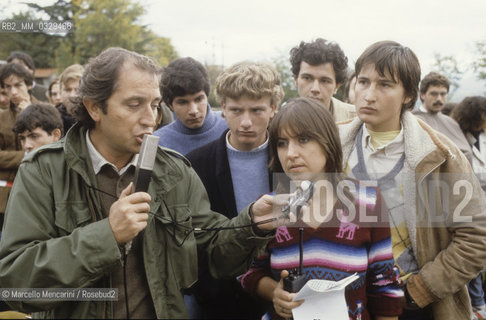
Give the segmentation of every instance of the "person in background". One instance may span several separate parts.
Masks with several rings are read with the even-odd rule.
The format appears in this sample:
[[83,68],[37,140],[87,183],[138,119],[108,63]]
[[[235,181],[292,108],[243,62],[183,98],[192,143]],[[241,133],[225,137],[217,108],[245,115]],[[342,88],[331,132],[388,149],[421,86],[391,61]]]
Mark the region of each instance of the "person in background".
[[[307,207],[294,225],[282,226],[277,231],[276,237],[268,244],[265,254],[259,257],[241,281],[244,288],[252,294],[272,303],[272,307],[267,314],[266,319],[287,319],[292,317],[292,310],[300,305],[303,301],[293,301],[295,294],[283,290],[283,280],[291,270],[299,266],[299,227],[303,227],[303,272],[306,280],[317,279],[337,281],[357,273],[360,278],[346,288],[345,295],[349,318],[354,320],[383,319],[396,319],[400,313],[403,295],[398,282],[398,272],[394,267],[387,209],[377,188],[368,188],[358,192],[357,181],[345,180],[342,170],[342,154],[338,131],[331,113],[317,100],[306,98],[298,98],[288,102],[277,114],[272,121],[269,132],[270,140],[271,166],[272,172],[280,174],[277,190],[287,192],[292,189],[289,185],[295,181],[309,180],[317,184],[311,205]],[[360,207],[366,208],[366,216],[376,218],[376,222],[370,223],[360,221],[359,217],[363,212],[351,219],[351,211],[358,212]],[[340,195],[337,187],[345,182],[353,187],[354,191],[347,189]],[[354,230],[349,233],[343,231],[351,228]]]
[[184,58],[178,58],[170,62],[168,66],[163,68],[160,85],[160,89],[164,102],[174,113],[176,118],[175,121],[155,131],[154,135],[160,136],[159,145],[175,150],[184,155],[195,149],[204,145],[216,139],[227,129],[227,125],[219,113],[213,112],[208,102],[208,98],[210,90],[210,82],[209,75],[205,67],[199,62],[189,57]]
[[[454,110],[452,114],[453,119],[458,123],[472,149],[472,168],[479,180],[483,191],[486,192],[486,102],[486,98],[482,96],[471,96],[462,100]],[[486,319],[486,314],[485,297],[482,284],[482,278],[480,274],[468,284],[468,288],[474,313],[475,319]]]
[[[222,108],[223,115],[229,127],[218,139],[188,153],[187,157],[198,174],[207,190],[212,209],[230,218],[237,216],[242,209],[262,195],[270,192],[272,188],[271,175],[268,170],[269,157],[267,128],[283,96],[279,75],[275,68],[267,64],[244,61],[233,65],[222,72],[216,80],[216,93]],[[262,311],[254,300],[249,297],[247,293],[242,291],[240,284],[236,279],[226,280],[215,280],[205,267],[200,273],[200,278],[194,293],[201,311],[200,317],[211,319],[254,319],[261,316]]]
[[[0,86],[0,110],[8,109],[10,106],[10,100],[6,91],[4,87],[2,86]],[[4,65],[0,65],[0,74],[2,73],[1,69],[5,66]]]
[[356,76],[355,72],[352,72],[348,77],[348,78],[345,85],[344,96],[344,102],[351,104],[354,104],[355,100],[355,90],[356,80]]
[[60,77],[60,81],[61,103],[56,106],[61,115],[63,121],[64,131],[65,135],[75,122],[72,112],[73,105],[71,99],[75,98],[78,92],[79,87],[81,78],[84,70],[83,66],[78,64],[74,64],[67,67],[62,73]]
[[62,102],[60,90],[60,87],[59,78],[55,78],[50,84],[47,91],[46,92],[47,97],[49,101],[53,106],[56,106]]
[[17,134],[23,150],[28,153],[44,145],[58,141],[62,135],[63,126],[60,114],[52,105],[44,103],[36,103],[26,108],[17,118],[13,127],[13,131]]
[[47,98],[46,94],[47,88],[41,84],[35,82],[35,65],[34,61],[32,57],[26,53],[19,51],[14,51],[10,53],[7,59],[7,63],[15,63],[23,65],[32,75],[34,78],[32,85],[31,93],[38,101],[42,101],[47,102]]
[[[1,87],[0,88],[0,109],[4,110],[9,108],[10,104],[10,100],[5,89]],[[0,72],[1,74],[1,70]]]
[[336,122],[345,121],[354,118],[356,114],[354,106],[343,102],[333,97],[341,85],[345,83],[348,63],[348,59],[338,44],[319,38],[314,41],[307,43],[303,41],[297,46],[290,50],[290,58],[291,68],[296,86],[300,97],[307,97],[316,99],[322,102],[324,105],[333,115]]
[[451,116],[451,114],[456,106],[459,104],[455,102],[446,102],[444,105],[444,106],[441,111],[444,115]]
[[446,103],[448,92],[449,92],[450,82],[448,78],[436,72],[431,72],[422,79],[420,86],[420,99],[423,105],[417,110],[413,110],[412,113],[416,116],[424,121],[435,130],[443,134],[453,141],[464,154],[469,161],[472,162],[472,152],[468,142],[467,141],[458,124],[452,118],[445,115],[440,112]]
[[30,91],[34,80],[33,76],[23,65],[14,63],[9,63],[0,68],[0,85],[5,91],[10,101],[9,108],[0,111],[0,224],[2,226],[7,202],[12,185],[18,168],[25,154],[16,135],[12,130],[15,122],[18,116],[26,107],[32,103],[37,103],[37,100],[31,96]]

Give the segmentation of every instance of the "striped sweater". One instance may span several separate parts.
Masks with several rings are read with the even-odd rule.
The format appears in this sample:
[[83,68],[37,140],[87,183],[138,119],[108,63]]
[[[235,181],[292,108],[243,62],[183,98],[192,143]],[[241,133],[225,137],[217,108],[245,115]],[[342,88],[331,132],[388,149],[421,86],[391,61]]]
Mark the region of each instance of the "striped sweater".
[[[381,195],[376,188],[367,187],[366,194],[355,194],[354,205],[356,209],[356,218],[350,222],[338,218],[338,213],[346,216],[350,210],[339,200],[335,203],[332,219],[316,228],[305,227],[303,237],[303,271],[307,279],[321,279],[337,281],[355,273],[359,274],[360,278],[346,287],[345,294],[350,319],[362,320],[369,319],[373,316],[395,316],[401,313],[401,300],[403,293],[399,286],[398,273],[393,260],[387,210]],[[269,276],[279,282],[281,270],[291,270],[297,268],[299,264],[299,228],[282,226],[277,231],[275,238],[268,244],[265,254],[256,259],[251,268],[241,279],[242,287],[255,296],[258,281],[265,276]],[[266,318],[281,319],[272,308]],[[368,219],[376,216],[377,222],[363,222],[363,212]],[[360,205],[363,209],[360,216]]]

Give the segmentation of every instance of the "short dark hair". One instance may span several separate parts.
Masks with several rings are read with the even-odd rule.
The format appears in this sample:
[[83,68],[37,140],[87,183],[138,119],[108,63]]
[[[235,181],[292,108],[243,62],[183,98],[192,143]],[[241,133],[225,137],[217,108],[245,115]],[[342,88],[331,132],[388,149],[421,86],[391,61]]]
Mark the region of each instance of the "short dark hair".
[[19,51],[15,51],[11,52],[7,59],[7,62],[11,64],[12,60],[17,59],[23,61],[26,66],[33,71],[35,71],[35,64],[33,59],[29,54]]
[[347,78],[346,83],[344,89],[344,102],[349,103],[350,103],[349,99],[349,95],[351,87],[352,80],[355,78],[356,78],[356,74],[353,70],[353,72],[351,72]]
[[85,127],[91,129],[95,124],[85,107],[83,101],[85,99],[92,101],[106,114],[107,110],[107,101],[117,88],[120,71],[124,64],[128,62],[140,69],[157,75],[158,66],[153,60],[143,55],[122,48],[112,47],[105,50],[95,57],[90,59],[84,70],[77,96],[71,100],[73,116]]
[[56,84],[60,85],[59,80],[59,78],[54,78],[56,79],[53,79],[50,83],[48,87],[48,94],[50,98],[52,95],[52,87]]
[[418,85],[420,81],[420,76],[421,70],[419,61],[414,52],[410,49],[394,41],[381,41],[373,44],[366,49],[360,56],[356,62],[355,71],[358,77],[362,69],[369,64],[373,65],[380,76],[384,77],[387,71],[391,76],[393,81],[402,83],[406,96],[411,98],[410,102],[402,105],[401,114],[405,110],[410,110],[414,107],[418,94]]
[[441,110],[442,113],[449,116],[452,116],[452,114],[455,108],[457,107],[458,103],[456,102],[446,102]]
[[167,66],[162,69],[162,73],[160,85],[160,89],[163,100],[168,107],[172,109],[172,103],[175,97],[182,96],[189,94],[194,94],[202,90],[209,98],[210,86],[210,80],[209,75],[205,67],[201,63],[190,57],[183,58],[178,58],[170,62]]
[[425,94],[430,86],[442,86],[446,88],[447,92],[449,92],[450,84],[450,82],[448,78],[443,75],[436,72],[431,72],[425,76],[422,80],[420,84],[420,92],[421,94]]
[[463,133],[471,133],[478,130],[482,125],[483,122],[486,118],[486,97],[480,96],[471,96],[463,99],[454,109],[452,113],[452,118],[457,121]]
[[301,62],[303,61],[313,66],[315,66],[327,63],[332,63],[336,78],[336,84],[343,84],[346,79],[348,64],[348,59],[338,44],[334,42],[328,42],[322,38],[318,38],[314,41],[309,43],[302,41],[299,46],[294,47],[290,51],[290,57],[291,69],[294,77],[297,78],[300,72]]
[[27,86],[31,86],[32,85],[34,81],[34,77],[32,73],[31,73],[22,65],[14,63],[7,63],[7,64],[3,66],[0,70],[0,84],[3,88],[4,86],[4,80],[12,75],[15,75],[16,77],[23,78],[24,81]]
[[63,132],[63,124],[60,113],[56,108],[49,104],[45,103],[36,103],[29,106],[19,114],[13,126],[13,130],[16,134],[20,134],[26,131],[32,131],[39,127],[45,131],[50,135],[54,129],[60,129],[62,136]]

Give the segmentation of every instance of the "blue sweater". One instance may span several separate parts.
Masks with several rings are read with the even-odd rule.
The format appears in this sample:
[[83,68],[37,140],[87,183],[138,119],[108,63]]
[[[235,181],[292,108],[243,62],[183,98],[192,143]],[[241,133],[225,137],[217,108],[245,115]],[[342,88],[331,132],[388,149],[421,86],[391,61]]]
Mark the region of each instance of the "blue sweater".
[[271,188],[269,184],[268,170],[267,166],[268,160],[268,140],[263,146],[251,151],[241,151],[231,148],[227,148],[228,159],[230,168],[237,210],[239,212],[262,195],[270,192]]
[[155,131],[153,135],[160,136],[159,145],[175,150],[184,155],[185,155],[194,149],[198,148],[216,139],[228,128],[225,120],[219,115],[221,113],[213,112],[208,104],[207,114],[202,126],[200,128],[194,129],[187,128],[184,124],[177,119],[173,122]]

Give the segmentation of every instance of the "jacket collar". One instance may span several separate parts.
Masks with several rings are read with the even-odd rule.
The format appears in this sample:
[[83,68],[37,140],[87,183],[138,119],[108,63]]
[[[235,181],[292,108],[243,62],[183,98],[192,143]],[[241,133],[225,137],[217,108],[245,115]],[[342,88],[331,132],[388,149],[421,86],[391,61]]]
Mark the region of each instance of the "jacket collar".
[[[409,111],[405,111],[401,118],[401,122],[403,130],[405,147],[406,161],[409,167],[414,168],[430,153],[439,150],[445,158],[446,156],[454,157],[450,149],[440,141],[435,131],[424,122],[416,117]],[[357,134],[363,123],[357,116],[352,121],[339,126],[343,149],[343,160],[346,164],[354,147],[354,141]]]
[[[86,142],[86,133],[87,129],[82,126],[77,122],[68,132],[65,138],[63,146],[67,165],[79,174],[88,184],[92,184],[95,180],[95,175],[91,159],[90,158]],[[172,189],[182,178],[182,171],[180,167],[176,162],[175,157],[168,154],[164,149],[159,147],[156,159],[155,169],[152,174],[152,178],[155,182],[150,185],[160,192],[165,193]]]

